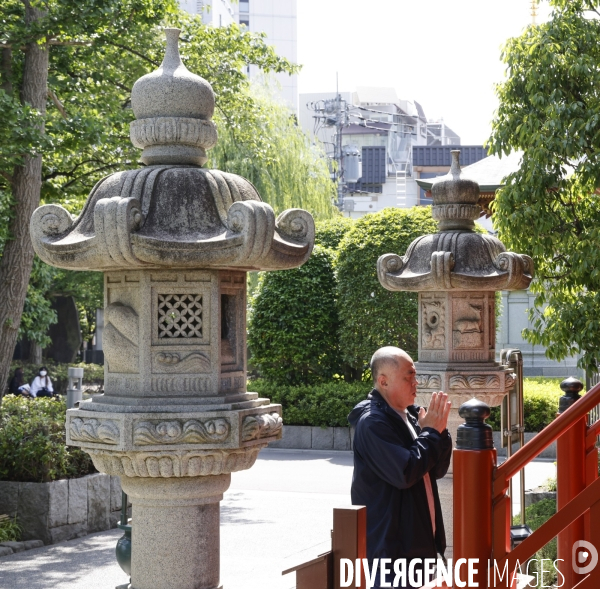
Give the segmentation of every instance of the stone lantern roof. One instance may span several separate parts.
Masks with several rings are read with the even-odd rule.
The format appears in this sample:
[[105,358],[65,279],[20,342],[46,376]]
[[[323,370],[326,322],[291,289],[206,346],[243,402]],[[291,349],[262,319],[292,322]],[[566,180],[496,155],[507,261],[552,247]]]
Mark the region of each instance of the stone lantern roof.
[[389,290],[426,291],[481,290],[485,291],[527,289],[533,277],[533,262],[529,256],[506,251],[502,242],[494,236],[475,232],[474,220],[480,216],[481,207],[478,203],[480,196],[480,186],[474,181],[462,178],[459,159],[460,151],[456,150],[451,152],[453,160],[449,176],[434,184],[432,188],[433,204],[432,215],[438,222],[438,232],[420,237],[413,241],[403,256],[387,254],[379,258],[377,267],[380,283]]
[[217,131],[212,119],[215,100],[212,88],[206,80],[188,71],[181,61],[178,48],[179,29],[166,29],[167,47],[164,59],[159,69],[138,79],[132,90],[132,105],[136,120],[129,125],[133,145],[142,149],[141,162],[146,165],[140,169],[115,173],[99,181],[93,189],[80,215],[74,220],[67,210],[57,205],[47,205],[36,210],[31,219],[31,234],[34,247],[40,258],[51,265],[74,270],[109,270],[205,267],[250,270],[271,270],[297,267],[309,258],[314,241],[314,221],[308,212],[298,209],[286,210],[276,218],[272,208],[262,201],[254,186],[247,180],[237,175],[200,167],[207,161],[206,151],[217,143]]

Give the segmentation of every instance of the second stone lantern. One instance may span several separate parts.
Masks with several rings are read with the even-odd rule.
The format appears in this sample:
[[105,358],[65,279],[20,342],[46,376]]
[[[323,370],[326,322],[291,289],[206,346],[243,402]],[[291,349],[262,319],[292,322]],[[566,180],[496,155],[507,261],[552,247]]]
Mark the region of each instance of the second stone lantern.
[[219,504],[230,483],[231,473],[252,467],[261,448],[282,435],[281,407],[246,391],[246,271],[295,268],[309,259],[314,241],[314,221],[308,212],[292,208],[275,217],[272,207],[262,201],[252,184],[239,176],[200,167],[207,161],[206,151],[218,141],[212,117],[216,100],[209,82],[187,71],[179,56],[177,29],[166,29],[167,45],[162,67],[136,81],[130,98],[136,119],[129,128],[133,144],[143,149],[141,169],[115,173],[98,182],[76,220],[61,206],[47,204],[34,211],[30,231],[36,252],[48,264],[69,269],[103,271],[105,300],[103,345],[105,360],[105,392],[67,412],[67,441],[88,451],[98,471],[118,476],[133,505],[132,589],[217,589],[219,585]]
[[[438,222],[438,233],[420,237],[413,241],[404,255],[386,254],[378,259],[378,278],[384,288],[394,291],[418,291],[418,360],[416,364],[418,385],[417,403],[427,407],[431,393],[442,390],[448,393],[452,406],[448,427],[455,441],[457,428],[463,421],[458,415],[459,405],[475,397],[492,406],[500,405],[503,398],[514,384],[515,376],[508,368],[496,362],[495,291],[526,289],[533,278],[533,262],[529,256],[508,252],[500,240],[491,235],[476,232],[474,221],[480,216],[481,208],[478,203],[480,195],[479,184],[461,177],[459,150],[454,150],[450,175],[432,186],[433,205],[431,214]],[[448,546],[452,547],[452,479],[450,474],[438,482],[448,537]]]

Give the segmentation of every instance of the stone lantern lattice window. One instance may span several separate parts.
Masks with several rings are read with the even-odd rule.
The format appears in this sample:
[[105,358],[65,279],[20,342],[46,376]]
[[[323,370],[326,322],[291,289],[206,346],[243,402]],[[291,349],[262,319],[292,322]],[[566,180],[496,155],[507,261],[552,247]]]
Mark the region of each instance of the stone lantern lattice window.
[[159,338],[187,338],[202,337],[202,295],[184,294],[179,295],[175,294],[158,294],[158,316]]

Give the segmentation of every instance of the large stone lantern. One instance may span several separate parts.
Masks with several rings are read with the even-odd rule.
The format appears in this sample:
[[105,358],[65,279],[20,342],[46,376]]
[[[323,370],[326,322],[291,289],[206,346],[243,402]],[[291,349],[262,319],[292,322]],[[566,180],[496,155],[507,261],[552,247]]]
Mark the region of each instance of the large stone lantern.
[[115,173],[98,182],[76,220],[60,205],[38,207],[31,220],[31,234],[36,252],[46,263],[67,269],[104,271],[104,311],[105,393],[67,412],[67,443],[85,448],[99,471],[118,476],[133,505],[132,589],[216,589],[219,585],[219,504],[230,483],[231,473],[252,467],[261,448],[282,435],[281,407],[246,391],[246,271],[299,267],[309,258],[314,242],[314,221],[308,212],[293,208],[276,217],[271,207],[262,201],[252,184],[240,176],[202,168],[207,150],[218,141],[213,121],[214,96],[210,83],[186,70],[178,53],[178,29],[166,29],[167,49],[161,68],[137,80],[132,92],[132,106],[136,119],[130,127],[131,141],[142,150],[140,169]]
[[[381,285],[390,291],[418,291],[418,360],[417,364],[418,394],[417,403],[427,406],[432,392],[442,390],[448,393],[453,408],[449,421],[449,430],[455,440],[458,425],[464,421],[457,414],[461,404],[475,397],[492,406],[500,405],[503,398],[514,384],[515,376],[508,368],[495,362],[495,291],[526,289],[532,280],[533,264],[529,256],[508,252],[500,240],[490,235],[474,232],[474,220],[480,216],[479,185],[475,182],[460,178],[459,151],[452,151],[451,177],[437,182],[432,186],[433,204],[432,213],[440,228],[436,234],[419,237],[410,245],[405,255],[387,254],[378,259],[378,274]],[[451,547],[452,481],[451,474],[439,482],[448,538]]]

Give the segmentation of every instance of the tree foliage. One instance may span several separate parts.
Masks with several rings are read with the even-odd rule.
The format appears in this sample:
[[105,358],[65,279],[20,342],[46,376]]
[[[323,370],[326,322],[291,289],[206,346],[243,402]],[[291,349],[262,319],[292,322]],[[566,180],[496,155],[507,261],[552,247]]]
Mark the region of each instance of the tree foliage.
[[[312,144],[286,106],[277,102],[266,93],[253,90],[254,109],[252,127],[247,127],[242,134],[237,127],[224,123],[219,126],[219,143],[210,153],[210,166],[241,175],[253,183],[263,199],[278,212],[295,207],[307,209],[317,220],[331,217],[337,212],[332,204],[335,193],[335,184],[331,181],[325,152],[318,146]],[[251,128],[261,140],[259,146],[244,140],[244,136]]]
[[333,270],[333,252],[316,245],[310,259],[302,266],[296,269],[261,273],[257,293],[252,302],[252,310],[248,330],[248,344],[252,354],[252,362],[262,376],[275,383],[295,385],[331,380],[339,365],[338,329],[339,323],[336,305],[336,287]]
[[400,347],[417,359],[417,293],[393,292],[384,289],[378,281],[376,264],[379,256],[388,253],[404,254],[412,241],[420,235],[436,232],[437,226],[431,215],[430,208],[416,207],[411,209],[388,208],[377,213],[366,215],[356,221],[339,244],[339,253],[337,265],[338,285],[338,304],[340,320],[340,345],[344,362],[351,368],[350,378],[359,379],[364,375],[373,352],[381,346],[391,345]]
[[598,3],[590,0],[549,0],[554,9],[548,23],[528,28],[520,37],[511,39],[505,45],[502,57],[507,66],[507,79],[496,88],[500,104],[494,120],[489,146],[490,153],[505,154],[515,150],[524,150],[521,169],[506,179],[506,185],[497,195],[495,201],[495,223],[501,238],[510,249],[533,255],[537,277],[531,288],[536,293],[535,308],[532,312],[533,328],[525,333],[529,342],[546,345],[548,357],[558,360],[573,354],[581,354],[580,367],[595,370],[600,362],[600,348],[598,341],[600,302],[600,204],[597,188],[600,184],[600,27]]

